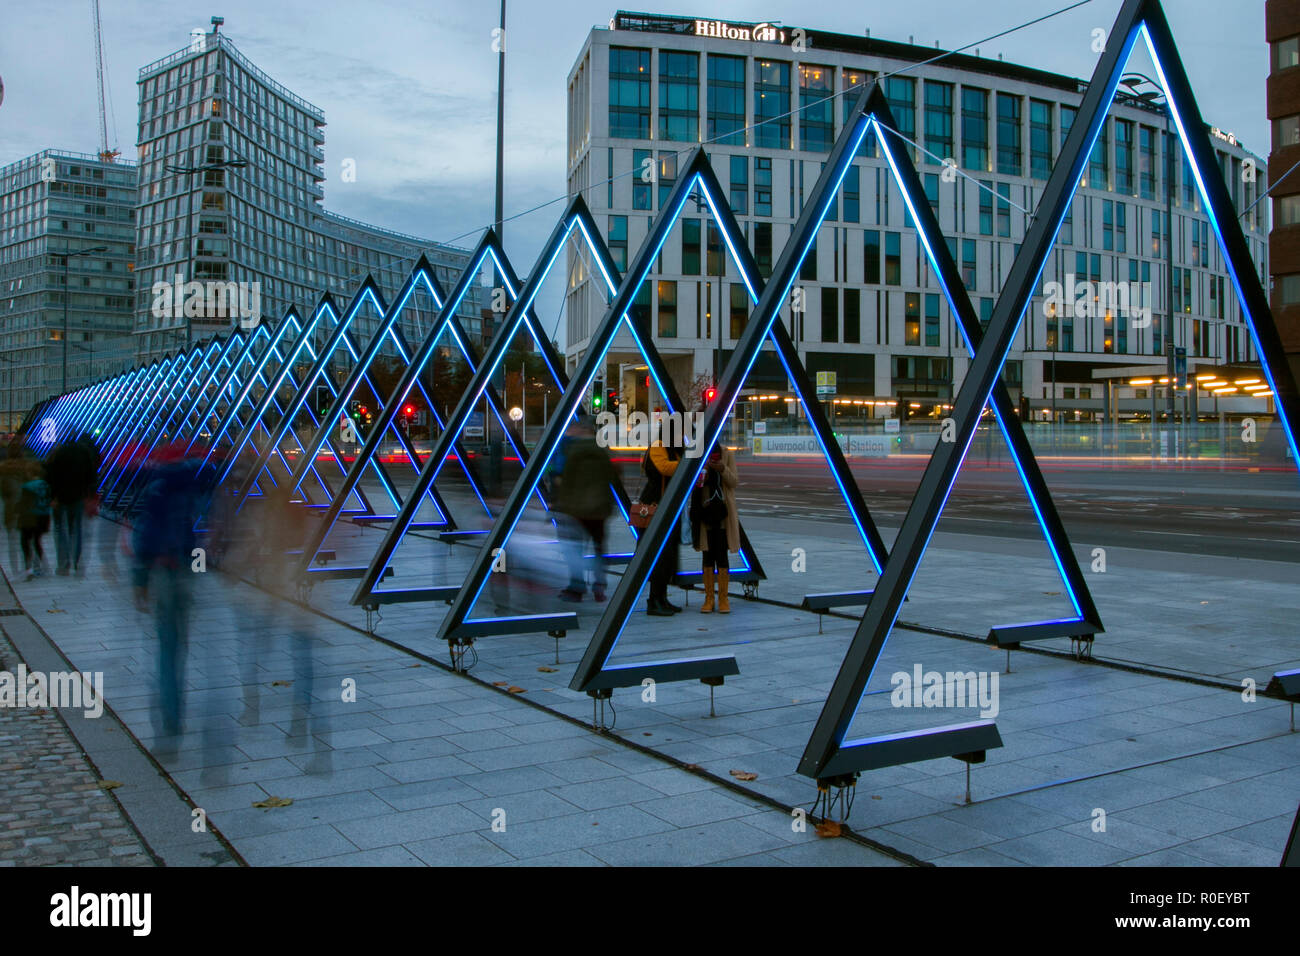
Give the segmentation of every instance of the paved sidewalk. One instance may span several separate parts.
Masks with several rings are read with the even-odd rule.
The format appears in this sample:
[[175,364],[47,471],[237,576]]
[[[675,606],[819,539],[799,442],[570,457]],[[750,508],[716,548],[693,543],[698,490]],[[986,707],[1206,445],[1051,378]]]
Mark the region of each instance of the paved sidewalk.
[[[607,864],[898,865],[898,860],[849,839],[822,839],[766,800],[737,792],[526,702],[554,694],[544,683],[521,678],[516,693],[457,676],[366,635],[281,602],[269,606],[263,594],[214,572],[194,575],[194,609],[185,685],[186,713],[180,738],[158,737],[152,726],[154,653],[152,622],[132,607],[121,574],[98,555],[85,579],[46,577],[15,584],[27,609],[55,609],[40,622],[78,670],[103,670],[107,702],[245,861],[251,864],[352,865],[602,865]],[[156,812],[154,825],[180,836],[192,823],[187,804]],[[310,632],[310,679],[287,634]],[[308,682],[312,701],[306,711],[295,706],[295,694]],[[256,632],[272,620],[275,638],[260,643]],[[112,525],[97,520],[94,535],[113,535]],[[124,779],[123,796],[144,781]],[[532,678],[553,676],[534,668]]]

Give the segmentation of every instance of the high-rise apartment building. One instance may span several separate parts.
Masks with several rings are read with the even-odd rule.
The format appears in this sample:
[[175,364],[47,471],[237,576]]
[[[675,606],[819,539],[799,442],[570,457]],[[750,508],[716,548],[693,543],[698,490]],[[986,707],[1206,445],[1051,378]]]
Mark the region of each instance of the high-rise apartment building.
[[[228,297],[213,295],[202,317],[176,316],[177,309],[158,309],[153,290],[157,283],[174,283],[178,275],[205,283],[236,283],[246,309],[252,305],[251,283],[263,318],[276,321],[291,304],[306,311],[327,291],[346,303],[369,273],[389,296],[398,290],[422,252],[433,264],[440,281],[449,289],[469,260],[465,250],[389,231],[324,211],[324,112],[255,67],[215,26],[211,33],[194,32],[190,45],[141,69],[139,76],[139,173],[136,314],[139,358],[154,358],[184,343],[228,328],[235,320]],[[460,310],[468,332],[474,336],[479,321],[478,284]],[[406,330],[413,335],[430,318],[412,311]]]
[[[569,76],[567,174],[570,191],[587,199],[620,263],[638,247],[676,181],[679,162],[702,143],[762,271],[778,256],[863,83],[879,77],[943,232],[981,319],[987,321],[1087,86],[1076,78],[968,54],[949,54],[906,43],[760,24],[619,12],[606,27],[589,31]],[[1151,414],[1150,377],[1134,386],[1128,369],[1164,367],[1167,342],[1185,350],[1189,369],[1250,361],[1256,353],[1176,134],[1169,135],[1159,92],[1136,78],[1134,91],[1121,87],[1003,373],[1013,397],[1034,420],[1090,420],[1105,413]],[[839,399],[851,414],[893,415],[891,402],[937,414],[962,381],[968,356],[885,159],[869,136],[845,180],[799,278],[803,312],[782,314],[807,369],[836,373]],[[720,372],[744,327],[752,306],[705,207],[689,204],[631,312],[652,334],[680,388]],[[1214,129],[1215,151],[1261,276],[1267,273],[1268,204],[1253,204],[1267,178],[1266,167],[1229,133]],[[578,260],[568,299],[568,356],[575,362],[605,311],[605,295]],[[1118,283],[1138,291],[1151,318],[1132,308],[1051,311],[1048,282],[1070,289],[1079,283]],[[642,404],[640,359],[626,333],[610,349],[606,382]],[[770,351],[753,368],[750,383],[756,391],[784,392],[787,376]],[[1172,249],[1172,302],[1166,292],[1166,266]]]
[[49,395],[64,390],[65,368],[67,389],[74,389],[135,364],[132,338],[134,291],[136,164],[65,151],[46,150],[0,168],[0,421],[5,432],[14,430],[28,408]]
[[1270,72],[1267,85],[1267,114],[1272,126],[1272,148],[1268,165],[1277,172],[1278,180],[1271,193],[1273,212],[1273,229],[1269,236],[1271,279],[1270,305],[1295,374],[1300,378],[1300,175],[1282,176],[1300,162],[1300,0],[1267,0],[1265,9],[1266,33],[1270,54]]

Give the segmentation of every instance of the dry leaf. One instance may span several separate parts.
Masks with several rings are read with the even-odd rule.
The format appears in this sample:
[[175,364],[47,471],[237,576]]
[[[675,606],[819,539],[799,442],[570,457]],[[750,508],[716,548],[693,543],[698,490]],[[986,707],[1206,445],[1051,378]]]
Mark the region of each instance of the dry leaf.
[[757,779],[757,774],[752,772],[737,770],[734,769],[729,771],[730,775],[741,781],[752,781]]
[[545,666],[541,666],[536,669],[540,672],[547,673],[552,673],[556,672],[556,668]]
[[287,687],[292,685],[292,681],[276,680],[271,683],[271,687]]
[[293,804],[292,798],[284,798],[276,796],[272,796],[262,801],[255,802],[251,805],[256,808],[273,808],[286,807]]
[[507,688],[508,693],[515,694],[519,694],[527,692],[524,688],[516,686],[511,686]]
[[67,613],[66,609],[63,609],[55,607],[47,610],[47,613]]
[[872,796],[871,794],[871,799],[876,800],[882,800],[883,798],[882,796],[873,794]]
[[104,779],[97,782],[99,787],[104,790],[114,790],[124,785],[121,781]]
[[422,666],[422,664],[418,662],[407,666],[409,667],[407,668],[417,668]]
[[492,686],[496,686],[500,687],[505,686],[509,683],[506,681],[494,681]]
[[842,829],[840,823],[832,821],[824,821],[816,825],[815,829],[818,835],[824,838],[833,838],[840,837]]
[[692,771],[697,771],[701,769],[698,765],[694,764],[684,764],[684,769]]

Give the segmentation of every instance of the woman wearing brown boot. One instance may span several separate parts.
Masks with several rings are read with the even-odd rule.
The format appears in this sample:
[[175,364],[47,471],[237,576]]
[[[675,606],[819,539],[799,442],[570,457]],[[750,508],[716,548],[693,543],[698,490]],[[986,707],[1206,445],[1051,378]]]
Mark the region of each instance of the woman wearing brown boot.
[[739,525],[736,513],[735,495],[738,479],[733,452],[723,444],[711,452],[692,495],[690,513],[693,547],[702,554],[704,602],[700,613],[712,613],[715,608],[715,584],[716,588],[716,608],[719,613],[729,613],[729,552],[739,551]]

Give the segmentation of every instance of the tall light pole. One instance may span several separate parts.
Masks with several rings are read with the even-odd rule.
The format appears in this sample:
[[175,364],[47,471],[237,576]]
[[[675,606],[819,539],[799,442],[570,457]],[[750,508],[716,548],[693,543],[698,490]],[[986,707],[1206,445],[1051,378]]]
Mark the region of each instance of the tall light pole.
[[506,45],[506,0],[500,0],[500,22],[498,38],[498,90],[495,187],[495,208],[494,227],[499,241],[503,241],[503,168],[504,88]]
[[[1174,168],[1170,121],[1170,112],[1167,93],[1159,83],[1142,73],[1132,72],[1123,77],[1121,82],[1131,90],[1136,97],[1152,105],[1162,106],[1165,120],[1164,154],[1165,216],[1163,241],[1166,258],[1166,287],[1168,326],[1165,331],[1164,344],[1166,359],[1168,386],[1166,394],[1167,426],[1172,444],[1174,439],[1176,373],[1175,364],[1175,326],[1173,300],[1174,292],[1174,275],[1172,234],[1172,209]],[[1154,90],[1139,94],[1136,90],[1144,84],[1152,86]],[[1177,455],[1176,446],[1170,450]]]
[[[194,214],[192,203],[193,176],[201,172],[231,168],[244,168],[249,164],[242,160],[226,161],[222,160],[197,166],[187,166],[168,164],[164,167],[168,172],[186,176],[186,191],[185,198],[186,220],[186,282],[193,281],[193,224]],[[187,315],[185,325],[185,346],[187,351],[192,343],[192,317]],[[214,17],[214,30],[216,25]]]
[[63,319],[62,342],[62,377],[61,394],[66,394],[67,389],[69,318],[69,300],[70,296],[69,281],[69,261],[71,257],[82,257],[109,251],[108,247],[100,245],[76,252],[72,252],[66,247],[63,256]]

